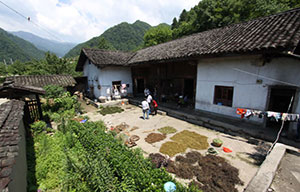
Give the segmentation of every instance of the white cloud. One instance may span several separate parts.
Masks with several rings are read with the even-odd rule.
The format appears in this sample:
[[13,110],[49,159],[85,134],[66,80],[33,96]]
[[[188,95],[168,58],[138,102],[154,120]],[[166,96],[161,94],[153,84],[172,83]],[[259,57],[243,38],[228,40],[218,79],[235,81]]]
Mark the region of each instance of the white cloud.
[[105,31],[106,29],[122,22],[127,22],[132,23],[137,20],[142,20],[152,25],[156,25],[163,22],[171,24],[173,18],[178,17],[182,10],[184,9],[188,10],[199,2],[199,0],[97,0],[99,1],[91,0],[27,0],[25,3],[24,0],[2,0],[3,2],[12,7],[27,17],[30,16],[32,22],[36,23],[39,27],[33,25],[0,3],[0,26],[6,30],[14,31],[19,30],[27,31],[48,38],[59,40],[78,42],[82,42],[99,35]]

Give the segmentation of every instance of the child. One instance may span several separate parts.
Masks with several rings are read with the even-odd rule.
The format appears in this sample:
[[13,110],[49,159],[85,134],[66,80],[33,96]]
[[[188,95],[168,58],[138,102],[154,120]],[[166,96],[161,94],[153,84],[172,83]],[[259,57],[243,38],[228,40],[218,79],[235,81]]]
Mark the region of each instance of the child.
[[157,111],[158,105],[157,103],[153,98],[152,103],[153,108],[154,112],[154,115],[157,115]]
[[149,110],[150,112],[148,101],[147,103],[147,99],[146,96],[142,102],[143,117],[144,121],[145,120],[145,112],[147,116],[146,120],[147,119],[149,119]]

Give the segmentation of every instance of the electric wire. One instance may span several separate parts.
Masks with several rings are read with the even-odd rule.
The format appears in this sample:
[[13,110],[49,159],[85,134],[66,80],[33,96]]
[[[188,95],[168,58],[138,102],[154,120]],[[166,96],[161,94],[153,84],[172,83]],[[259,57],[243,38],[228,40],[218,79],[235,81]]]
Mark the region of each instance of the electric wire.
[[[280,129],[277,135],[276,139],[272,144],[270,148],[267,153],[268,156],[272,150],[277,142],[278,142],[280,135],[283,129],[285,120],[282,120],[281,128]],[[287,112],[288,113],[291,107],[294,97],[293,95],[291,98],[291,99]]]
[[250,75],[259,77],[272,81],[277,82],[288,85],[292,86],[299,87],[299,85],[283,81],[279,80],[278,80],[271,78],[256,74],[242,70],[237,68],[233,68],[233,70],[234,70]]
[[63,41],[62,40],[47,30],[40,25],[35,22],[34,22],[30,19],[15,9],[6,4],[2,1],[0,0],[1,5],[2,4],[6,7],[14,12],[18,15],[25,19],[29,22],[30,22],[45,32],[52,37],[59,41]]

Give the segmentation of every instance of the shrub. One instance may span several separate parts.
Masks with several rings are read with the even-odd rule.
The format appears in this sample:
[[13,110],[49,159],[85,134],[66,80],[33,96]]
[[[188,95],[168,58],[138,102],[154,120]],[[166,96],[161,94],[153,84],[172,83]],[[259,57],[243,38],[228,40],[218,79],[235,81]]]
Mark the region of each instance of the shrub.
[[34,134],[32,135],[37,135],[41,133],[42,132],[47,130],[47,124],[43,121],[37,121],[32,124],[31,125],[31,132]]
[[44,86],[44,90],[46,91],[45,98],[49,99],[52,98],[56,98],[62,96],[62,94],[66,91],[64,91],[63,87],[55,85],[46,85],[48,86]]

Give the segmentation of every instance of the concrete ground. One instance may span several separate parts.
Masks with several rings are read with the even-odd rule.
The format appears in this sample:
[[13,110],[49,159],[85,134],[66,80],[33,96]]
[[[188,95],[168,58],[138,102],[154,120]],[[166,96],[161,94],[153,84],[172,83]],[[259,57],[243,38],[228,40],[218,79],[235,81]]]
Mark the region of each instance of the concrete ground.
[[271,191],[278,192],[284,191],[295,192],[299,192],[300,190],[300,153],[294,152],[287,152],[284,156],[281,161],[281,163],[275,175],[272,185],[271,185],[269,190]]
[[[184,130],[189,130],[208,137],[208,143],[211,143],[213,139],[218,138],[224,142],[223,146],[230,148],[234,152],[228,153],[223,152],[221,148],[214,148],[219,152],[219,156],[223,157],[229,161],[231,165],[239,169],[239,177],[244,182],[244,186],[237,186],[238,191],[243,191],[257,171],[259,167],[257,164],[259,164],[262,156],[261,154],[265,152],[270,144],[256,139],[247,139],[237,136],[233,136],[192,124],[169,116],[163,115],[150,116],[149,120],[142,119],[142,111],[140,108],[133,105],[123,105],[124,112],[102,116],[95,107],[93,111],[90,106],[84,106],[86,112],[84,115],[87,115],[90,119],[90,121],[97,121],[101,120],[109,127],[118,125],[122,123],[128,124],[130,126],[124,132],[128,135],[138,135],[141,139],[136,142],[138,147],[142,149],[145,153],[147,155],[151,153],[158,153],[161,145],[170,139],[176,133],[167,135],[167,138],[159,142],[151,144],[144,141],[149,133],[160,133],[156,130],[167,125],[177,129],[177,133]],[[138,129],[131,131],[132,127],[138,127]],[[202,155],[206,153],[206,150],[201,150]],[[181,180],[179,181],[187,182],[187,180]],[[176,157],[172,157],[173,161]],[[185,153],[191,150],[189,149]]]

